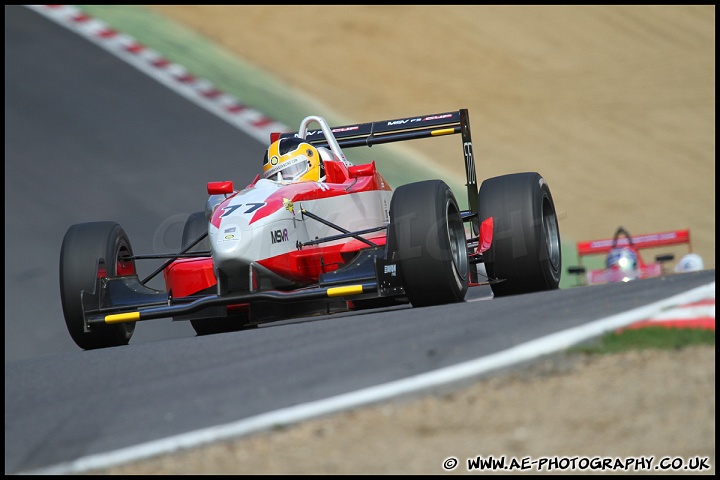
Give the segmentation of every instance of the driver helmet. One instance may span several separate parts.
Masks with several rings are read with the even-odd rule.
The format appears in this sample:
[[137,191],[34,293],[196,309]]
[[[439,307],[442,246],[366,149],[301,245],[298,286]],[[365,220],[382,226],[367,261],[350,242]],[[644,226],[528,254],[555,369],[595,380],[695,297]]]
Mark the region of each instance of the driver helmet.
[[636,253],[632,248],[624,247],[619,248],[613,248],[608,254],[606,262],[606,267],[609,269],[615,269],[627,272],[631,272],[637,270],[638,266],[638,258]]
[[319,152],[313,145],[298,137],[286,137],[274,141],[265,153],[263,163],[263,178],[272,180],[288,182],[320,181],[324,174],[324,170]]

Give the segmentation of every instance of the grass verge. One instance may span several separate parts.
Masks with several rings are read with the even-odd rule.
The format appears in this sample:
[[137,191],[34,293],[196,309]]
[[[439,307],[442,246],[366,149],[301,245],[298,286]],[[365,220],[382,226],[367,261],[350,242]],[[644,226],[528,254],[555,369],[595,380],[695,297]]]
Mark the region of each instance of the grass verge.
[[632,350],[653,349],[676,350],[695,345],[715,345],[715,330],[691,328],[668,328],[661,326],[652,326],[635,329],[630,329],[609,333],[600,338],[598,342],[587,345],[576,346],[568,350],[572,353],[597,354],[609,354]]

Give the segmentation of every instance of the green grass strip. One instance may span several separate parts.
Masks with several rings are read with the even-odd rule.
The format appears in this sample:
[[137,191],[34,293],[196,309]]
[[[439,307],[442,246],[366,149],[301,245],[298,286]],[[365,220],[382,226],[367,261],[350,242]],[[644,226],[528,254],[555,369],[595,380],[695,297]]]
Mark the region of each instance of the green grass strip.
[[693,345],[715,345],[715,330],[692,328],[668,328],[661,326],[649,326],[636,329],[624,330],[607,334],[600,338],[598,342],[587,345],[583,345],[571,348],[570,352],[589,354],[609,354],[634,350],[656,349],[663,350],[678,350]]

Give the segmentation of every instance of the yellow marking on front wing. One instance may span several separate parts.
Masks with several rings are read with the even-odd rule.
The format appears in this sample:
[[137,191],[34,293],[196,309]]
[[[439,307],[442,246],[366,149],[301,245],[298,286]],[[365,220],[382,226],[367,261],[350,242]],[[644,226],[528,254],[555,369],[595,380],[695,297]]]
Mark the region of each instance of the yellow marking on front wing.
[[130,321],[136,321],[140,320],[140,312],[128,312],[130,313],[113,314],[105,316],[105,323],[108,324],[120,323]]
[[336,297],[340,296],[349,295],[359,294],[363,292],[363,285],[353,285],[351,286],[338,287],[328,288],[327,293],[328,297]]
[[432,131],[431,134],[432,136],[436,136],[452,134],[455,132],[453,128],[447,128],[449,129],[444,129],[436,130]]

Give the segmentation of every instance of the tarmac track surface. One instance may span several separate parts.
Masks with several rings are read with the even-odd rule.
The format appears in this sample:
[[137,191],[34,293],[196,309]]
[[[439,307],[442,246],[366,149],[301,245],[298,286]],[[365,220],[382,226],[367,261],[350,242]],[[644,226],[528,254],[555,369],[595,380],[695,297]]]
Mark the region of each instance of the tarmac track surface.
[[249,182],[258,170],[263,146],[83,40],[21,7],[6,6],[6,256],[5,473],[15,473],[45,467],[250,417],[286,407],[316,401],[489,356],[545,336],[651,303],[714,281],[714,271],[616,285],[566,290],[487,301],[487,290],[474,292],[470,302],[441,308],[402,309],[332,317],[315,317],[267,325],[255,331],[195,338],[189,325],[158,321],[141,323],[130,346],[86,353],[78,350],[65,331],[58,295],[57,264],[62,236],[70,224],[94,220],[116,220],[126,229],[136,251],[149,251],[178,242],[183,219],[204,204],[206,179],[225,179],[231,171],[235,180]]

